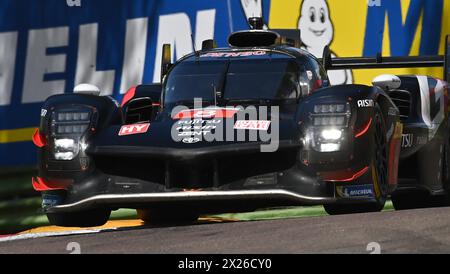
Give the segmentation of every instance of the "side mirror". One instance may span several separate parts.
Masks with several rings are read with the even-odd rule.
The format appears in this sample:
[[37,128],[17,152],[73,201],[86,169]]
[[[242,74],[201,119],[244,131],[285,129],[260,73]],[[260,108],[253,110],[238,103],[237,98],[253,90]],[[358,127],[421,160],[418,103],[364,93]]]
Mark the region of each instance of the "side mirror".
[[165,76],[166,76],[173,64],[172,63],[172,58],[171,45],[169,44],[164,44],[163,47],[162,53],[161,72],[161,83],[162,83]]
[[372,82],[373,86],[375,86],[379,87],[384,90],[392,90],[400,88],[401,84],[402,84],[401,80],[398,76],[385,74],[386,75],[381,75],[375,78]]
[[207,51],[217,48],[217,46],[216,41],[212,39],[209,39],[202,42],[202,51]]

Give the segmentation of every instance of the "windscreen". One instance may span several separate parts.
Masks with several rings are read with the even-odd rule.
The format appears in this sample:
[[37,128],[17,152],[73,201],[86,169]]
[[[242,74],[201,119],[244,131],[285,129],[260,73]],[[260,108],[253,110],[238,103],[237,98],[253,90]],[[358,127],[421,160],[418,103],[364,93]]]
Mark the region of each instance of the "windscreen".
[[216,59],[209,61],[202,60],[202,61],[191,60],[182,62],[175,67],[169,75],[165,87],[165,103],[174,103],[187,101],[196,98],[200,98],[204,101],[215,101],[215,95],[219,92],[224,100],[267,99],[294,99],[300,96],[299,78],[300,74],[304,74],[294,59],[288,58],[267,58],[263,59]]

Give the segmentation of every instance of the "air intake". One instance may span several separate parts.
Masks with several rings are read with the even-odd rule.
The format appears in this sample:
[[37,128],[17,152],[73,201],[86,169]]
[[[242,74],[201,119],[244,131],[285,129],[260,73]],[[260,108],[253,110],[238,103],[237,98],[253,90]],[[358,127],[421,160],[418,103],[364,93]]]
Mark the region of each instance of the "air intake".
[[411,111],[411,94],[409,91],[403,90],[393,90],[389,92],[389,96],[394,103],[396,105],[400,112],[400,117],[401,121],[405,121],[406,120],[410,117]]
[[248,31],[244,31],[238,32],[231,34],[228,40],[230,46],[235,47],[267,47],[272,46],[276,44],[280,36],[278,33],[270,31],[260,30],[252,30]]

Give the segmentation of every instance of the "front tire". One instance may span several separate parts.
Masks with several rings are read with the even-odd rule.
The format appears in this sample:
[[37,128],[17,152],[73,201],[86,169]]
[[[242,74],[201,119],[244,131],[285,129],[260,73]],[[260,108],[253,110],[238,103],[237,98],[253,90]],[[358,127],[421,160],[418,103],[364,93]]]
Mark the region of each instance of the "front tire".
[[52,225],[64,227],[95,227],[104,225],[108,220],[111,214],[111,210],[105,209],[95,209],[93,210],[77,212],[53,213],[47,213],[47,217],[49,221]]
[[446,195],[432,195],[433,192],[438,193],[447,188],[447,192],[448,194],[449,169],[449,147],[448,142],[443,142],[437,138],[436,138],[420,150],[417,155],[418,178],[420,185],[425,187],[426,190],[420,190],[405,192],[394,193],[392,200],[395,210],[404,210],[433,207],[446,206],[450,203],[450,197],[447,193]]
[[376,201],[367,203],[343,204],[332,204],[324,205],[325,211],[330,215],[352,214],[356,213],[377,212],[382,211],[385,205],[389,191],[388,178],[388,166],[387,157],[388,153],[385,122],[377,103],[375,109],[373,143],[374,149],[372,163],[372,175],[371,173],[372,182],[375,191]]

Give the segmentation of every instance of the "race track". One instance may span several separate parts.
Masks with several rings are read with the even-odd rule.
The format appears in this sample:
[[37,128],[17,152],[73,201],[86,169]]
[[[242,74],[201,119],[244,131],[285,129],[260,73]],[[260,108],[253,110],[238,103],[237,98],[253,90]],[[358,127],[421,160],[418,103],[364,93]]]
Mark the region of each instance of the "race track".
[[261,253],[368,253],[367,245],[372,242],[378,243],[382,253],[450,253],[450,208],[432,208],[417,210],[348,215],[247,222],[233,222],[200,224],[189,226],[167,227],[136,227],[91,234],[41,238],[28,240],[19,240],[7,242],[0,242],[0,253],[70,253],[66,250],[68,242],[80,243],[81,253],[179,253],[221,254],[250,253]]

